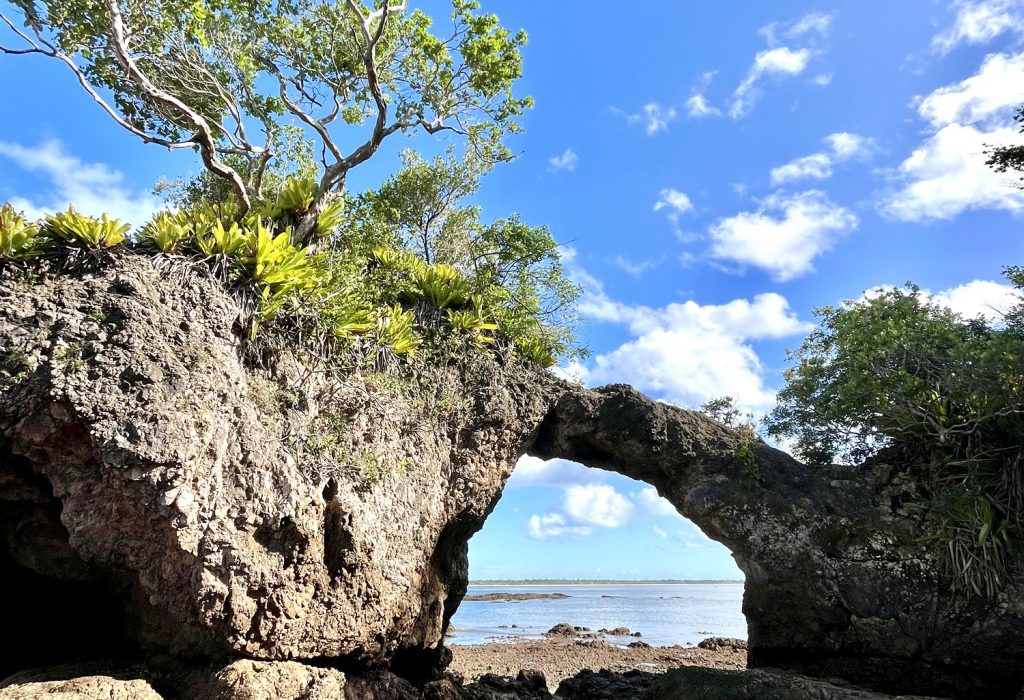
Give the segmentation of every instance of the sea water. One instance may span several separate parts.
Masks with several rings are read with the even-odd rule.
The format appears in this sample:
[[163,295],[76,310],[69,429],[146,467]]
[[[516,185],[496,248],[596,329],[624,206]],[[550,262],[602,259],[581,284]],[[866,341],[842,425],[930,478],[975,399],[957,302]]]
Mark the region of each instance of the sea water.
[[[468,594],[505,593],[560,593],[570,597],[563,599],[540,599],[515,602],[495,601],[463,601],[452,620],[453,635],[448,638],[447,644],[474,644],[542,638],[544,633],[556,624],[562,622],[592,629],[624,627],[642,633],[640,639],[654,646],[692,645],[710,636],[747,638],[746,621],[741,611],[743,583],[709,584],[637,584],[618,585],[591,584],[494,586],[470,585]],[[607,637],[610,643],[625,644],[635,638]]]

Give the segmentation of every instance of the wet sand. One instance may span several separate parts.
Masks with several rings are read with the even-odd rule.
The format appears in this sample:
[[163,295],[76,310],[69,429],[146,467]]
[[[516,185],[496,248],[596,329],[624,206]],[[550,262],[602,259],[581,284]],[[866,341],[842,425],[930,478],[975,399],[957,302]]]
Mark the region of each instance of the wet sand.
[[553,689],[564,679],[575,675],[584,669],[598,670],[605,669],[622,672],[635,669],[658,673],[683,665],[709,667],[723,669],[742,669],[746,667],[746,650],[723,645],[714,650],[683,646],[625,648],[613,645],[601,640],[577,640],[561,638],[550,638],[543,640],[522,640],[505,643],[492,643],[481,645],[450,645],[454,658],[449,670],[463,676],[468,683],[488,672],[513,677],[519,670],[530,669],[543,671],[549,687]]

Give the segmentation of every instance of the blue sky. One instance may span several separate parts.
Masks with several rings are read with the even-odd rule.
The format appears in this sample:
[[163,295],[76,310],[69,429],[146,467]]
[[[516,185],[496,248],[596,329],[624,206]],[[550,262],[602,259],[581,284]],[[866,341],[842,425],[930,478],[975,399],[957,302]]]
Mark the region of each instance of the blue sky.
[[[537,98],[512,146],[522,156],[491,174],[478,197],[488,217],[518,212],[529,222],[548,225],[565,247],[572,272],[584,287],[582,335],[593,355],[565,371],[590,385],[627,381],[656,398],[688,407],[727,393],[757,415],[771,408],[788,348],[796,346],[813,321],[813,307],[861,296],[869,288],[913,280],[965,314],[992,314],[1010,304],[1010,292],[999,277],[1001,265],[1024,262],[1019,226],[1024,194],[984,167],[983,144],[1019,142],[1011,116],[1024,99],[1024,0],[841,0],[826,2],[649,3],[630,12],[619,3],[483,1],[484,8],[530,33],[520,90]],[[471,541],[471,576],[478,578],[562,577],[725,578],[740,576],[728,552],[677,515],[645,485],[566,462],[522,461],[485,529]],[[30,57],[1,57],[0,82],[8,98],[0,102],[0,198],[33,213],[74,203],[80,210],[110,212],[139,224],[160,204],[148,191],[157,179],[196,171],[194,156],[144,145],[109,121],[58,63]],[[356,190],[373,185],[395,168],[400,148],[437,149],[445,144],[418,138],[393,141],[349,180]]]

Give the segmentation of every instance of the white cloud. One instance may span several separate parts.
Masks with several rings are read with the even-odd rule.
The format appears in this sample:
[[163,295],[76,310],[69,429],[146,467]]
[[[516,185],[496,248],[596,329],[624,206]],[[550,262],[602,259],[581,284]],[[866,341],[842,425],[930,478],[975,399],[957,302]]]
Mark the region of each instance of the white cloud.
[[666,208],[671,209],[673,214],[684,214],[693,211],[694,207],[689,197],[684,193],[673,188],[665,188],[660,191],[660,198],[653,207],[654,211],[659,211]]
[[934,295],[936,300],[966,318],[982,317],[991,321],[1000,321],[1008,310],[1021,303],[1022,299],[1020,292],[1010,285],[987,280],[976,280],[945,290]]
[[565,517],[557,513],[549,513],[543,516],[534,514],[528,521],[527,532],[531,538],[541,540],[571,538],[579,538],[591,534],[592,528],[585,526],[571,525],[566,522]]
[[978,72],[959,83],[939,88],[918,102],[918,113],[935,128],[954,124],[993,127],[1010,122],[1014,110],[1024,98],[1024,52],[1013,56],[997,54],[987,56]]
[[832,155],[838,160],[843,161],[853,159],[863,159],[869,157],[874,151],[876,146],[873,139],[847,132],[838,132],[829,135],[825,139],[832,151]]
[[831,202],[821,191],[812,190],[791,196],[773,195],[761,200],[757,212],[745,212],[717,221],[709,231],[712,242],[711,255],[716,258],[755,266],[769,271],[777,281],[785,281],[802,275],[813,270],[812,260],[831,248],[839,236],[856,228],[859,220],[852,212]]
[[675,516],[682,517],[674,506],[666,499],[660,496],[655,488],[648,486],[631,495],[634,500],[646,514],[655,517],[662,517]]
[[574,269],[574,278],[585,287],[580,309],[588,320],[616,323],[626,326],[632,338],[614,350],[593,357],[587,364],[586,377],[588,385],[626,382],[658,398],[677,405],[695,407],[711,398],[732,395],[744,409],[761,416],[774,405],[774,392],[766,385],[764,368],[748,341],[769,338],[781,338],[809,331],[812,326],[799,320],[790,309],[785,298],[773,293],[757,295],[753,300],[737,299],[722,305],[702,305],[689,301],[656,308],[623,304],[607,297],[599,282],[582,270]]
[[826,73],[815,76],[812,80],[813,84],[822,87],[828,86],[832,81],[834,77],[834,73]]
[[932,41],[932,49],[940,53],[946,53],[962,43],[975,44],[984,44],[1006,32],[1012,32],[1019,35],[1024,33],[1024,0],[958,0],[954,3],[958,13],[952,26],[934,37]]
[[668,538],[669,536],[668,532],[654,524],[651,529],[654,534],[661,538]]
[[544,460],[524,454],[517,463],[513,472],[506,485],[510,487],[518,487],[536,485],[563,486],[578,484],[588,484],[600,482],[604,478],[605,472],[588,468],[580,464],[560,459]]
[[810,178],[815,179],[826,179],[832,176],[832,160],[828,154],[822,153],[816,153],[796,159],[786,164],[772,169],[770,173],[771,182],[776,185],[791,181]]
[[1019,212],[1024,208],[1024,194],[987,166],[985,151],[992,145],[1017,145],[1023,142],[1016,129],[1010,126],[1012,112],[1024,99],[1024,53],[1013,55],[994,54],[986,57],[977,73],[958,83],[940,88],[916,101],[918,113],[935,130],[891,173],[896,189],[880,203],[881,212],[893,218],[906,221],[950,220],[968,210],[985,208]]
[[709,104],[703,94],[699,93],[695,93],[687,100],[686,105],[690,117],[697,118],[702,118],[716,116],[722,116],[721,110]]
[[643,107],[643,116],[646,123],[645,129],[647,134],[652,136],[662,131],[667,131],[669,123],[673,121],[677,116],[677,110],[673,107],[662,108],[658,103],[649,103]]
[[560,155],[549,158],[549,171],[553,172],[557,172],[565,170],[571,172],[575,170],[579,161],[578,155],[570,149],[567,149]]
[[611,529],[625,526],[634,510],[634,504],[610,485],[600,484],[570,485],[565,491],[561,504],[553,511],[543,515],[533,514],[527,523],[527,532],[530,537],[541,540],[552,539],[574,539],[590,535],[596,527]]
[[797,20],[789,23],[781,23],[775,22],[761,28],[760,32],[766,39],[770,46],[775,46],[781,39],[797,39],[809,34],[827,35],[835,17],[834,13],[810,12]]
[[1019,143],[1017,130],[1008,128],[984,132],[973,126],[948,125],[922,144],[896,169],[896,179],[904,186],[881,203],[881,212],[898,220],[918,222],[953,219],[965,211],[975,209],[1000,209],[1016,213],[1024,209],[1024,194],[1004,176],[993,172],[985,163],[985,151],[988,144]]
[[664,255],[657,258],[648,259],[637,262],[633,262],[620,255],[614,259],[614,263],[628,274],[634,277],[639,278],[647,271],[658,267],[665,259]]
[[788,47],[779,47],[762,51],[757,54],[747,75],[734,92],[729,114],[735,119],[749,114],[760,95],[757,85],[765,76],[794,76],[804,72],[811,57],[811,52],[805,48],[794,50]]
[[831,152],[820,152],[798,158],[786,164],[772,169],[770,175],[772,183],[776,185],[804,179],[826,179],[832,176],[834,163],[847,161],[851,159],[865,159],[874,151],[874,140],[869,138],[847,132],[839,132],[828,135],[824,140],[829,146]]
[[140,227],[160,208],[160,201],[149,193],[133,192],[124,184],[124,175],[102,163],[85,163],[68,152],[59,140],[50,140],[33,147],[0,141],[0,155],[12,161],[22,170],[43,175],[50,184],[42,191],[13,197],[9,200],[15,208],[23,211],[31,218],[40,218],[43,214],[64,210],[72,203],[80,213],[96,216],[104,213]]
[[626,523],[633,510],[633,504],[624,496],[616,491],[612,486],[604,484],[572,485],[566,491],[562,507],[573,523],[608,528],[619,528]]

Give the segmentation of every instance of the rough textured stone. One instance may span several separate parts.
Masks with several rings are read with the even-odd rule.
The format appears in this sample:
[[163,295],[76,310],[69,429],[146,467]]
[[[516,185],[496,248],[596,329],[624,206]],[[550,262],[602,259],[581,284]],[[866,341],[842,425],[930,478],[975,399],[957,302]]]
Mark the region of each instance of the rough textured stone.
[[713,539],[727,545],[745,573],[750,665],[779,666],[818,676],[839,676],[879,688],[973,697],[1015,697],[1024,680],[1024,594],[1014,583],[997,600],[966,603],[950,599],[933,552],[920,543],[923,515],[903,505],[922,494],[901,468],[807,467],[783,453],[743,437],[697,413],[654,402],[626,386],[590,390],[500,358],[470,357],[417,383],[359,370],[331,378],[283,352],[262,356],[263,371],[246,362],[236,304],[217,284],[183,268],[165,275],[146,258],[125,256],[93,273],[39,277],[0,273],[0,575],[11,590],[0,603],[0,614],[27,632],[16,650],[0,660],[0,672],[86,653],[117,655],[139,648],[212,662],[240,659],[323,662],[357,672],[382,664],[412,680],[422,680],[446,660],[442,634],[467,588],[467,540],[482,526],[520,454],[565,458],[648,482]]
[[259,662],[244,660],[234,663],[216,673],[205,688],[198,694],[196,700],[335,700],[344,697],[345,675],[337,671],[312,667],[293,662]]
[[65,680],[27,683],[8,686],[0,689],[0,700],[163,700],[149,684],[142,680],[121,680],[105,676],[88,676]]
[[620,674],[604,670],[597,673],[588,671],[566,680],[558,688],[557,695],[565,700],[706,700],[712,698],[716,700],[930,700],[922,696],[891,696],[798,675],[790,672],[771,670],[732,671],[697,667],[683,667],[661,675],[635,671]]

